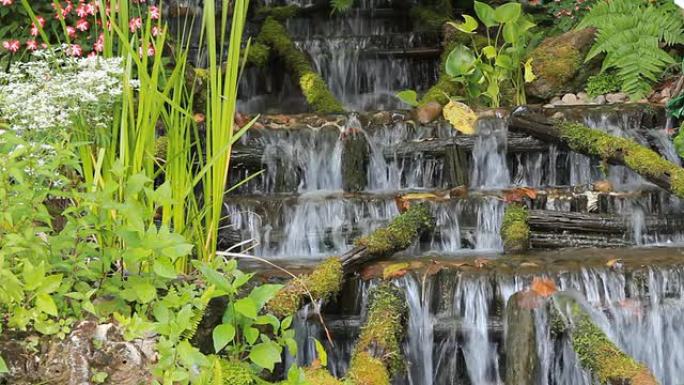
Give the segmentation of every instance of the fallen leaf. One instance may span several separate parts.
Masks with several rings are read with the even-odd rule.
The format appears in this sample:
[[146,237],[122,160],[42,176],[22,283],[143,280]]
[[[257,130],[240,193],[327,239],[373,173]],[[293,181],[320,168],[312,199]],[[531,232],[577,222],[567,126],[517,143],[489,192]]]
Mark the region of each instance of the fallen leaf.
[[520,264],[520,267],[538,267],[540,266],[536,263],[532,262],[524,262]]
[[535,277],[532,282],[530,290],[540,295],[540,296],[547,297],[553,295],[557,290],[555,283],[553,280],[547,278]]
[[453,198],[464,197],[468,195],[468,191],[466,185],[461,185],[463,186],[458,186],[454,188],[449,191],[449,195]]
[[477,116],[473,110],[465,104],[452,100],[450,100],[448,104],[443,107],[443,117],[448,120],[455,129],[467,135],[472,135],[476,133],[475,125],[477,120]]
[[612,267],[619,268],[621,265],[621,259],[617,258],[612,258],[606,262],[606,266],[609,267],[614,268]]
[[475,267],[480,268],[482,268],[486,266],[491,263],[491,260],[490,260],[486,258],[478,258],[474,260],[474,263]]
[[402,199],[402,197],[401,196],[397,196],[394,198],[397,209],[398,210],[400,214],[405,212],[409,209],[410,205],[410,201]]
[[504,201],[508,203],[513,202],[518,202],[522,200],[522,199],[526,197],[530,199],[537,199],[537,190],[527,187],[519,187],[517,188],[511,189],[504,192]]

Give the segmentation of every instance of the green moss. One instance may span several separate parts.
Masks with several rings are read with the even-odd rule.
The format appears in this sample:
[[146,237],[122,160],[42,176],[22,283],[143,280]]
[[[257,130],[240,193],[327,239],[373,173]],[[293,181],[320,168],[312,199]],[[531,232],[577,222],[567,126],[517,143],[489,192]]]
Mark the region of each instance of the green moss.
[[562,131],[563,138],[573,150],[591,155],[597,156],[605,160],[619,155],[624,159],[625,165],[642,176],[656,178],[669,177],[671,186],[670,191],[680,197],[684,197],[684,169],[665,159],[652,150],[641,145],[630,139],[613,136],[598,130],[591,129],[581,124],[564,122],[556,124]]
[[623,352],[612,342],[608,338],[599,327],[595,325],[590,316],[576,302],[571,304],[571,312],[573,321],[572,336],[572,344],[582,366],[593,373],[599,380],[600,384],[613,383],[627,383],[635,385],[657,384],[647,368]]
[[156,138],[155,143],[155,150],[154,154],[156,159],[161,161],[165,161],[167,157],[168,141],[168,137],[164,136],[160,136]]
[[418,5],[411,8],[410,15],[417,30],[440,31],[445,23],[450,20],[449,14],[442,11],[441,12],[433,7],[424,5]]
[[306,55],[296,47],[282,24],[272,17],[268,17],[264,22],[260,33],[257,39],[258,42],[270,46],[276,54],[283,58],[289,69],[298,80],[301,89],[309,104],[316,113],[339,113],[344,112],[344,108],[341,104],[330,91],[324,81],[313,69]]
[[310,368],[305,368],[305,378],[309,384],[322,385],[342,385],[342,382],[331,375],[326,369],[317,367]]
[[587,94],[592,97],[609,93],[619,91],[621,87],[621,83],[620,79],[616,74],[612,73],[608,73],[604,72],[597,75],[591,76],[587,79],[587,83],[585,89]]
[[407,248],[413,241],[417,237],[424,231],[431,230],[434,226],[434,220],[426,204],[422,203],[420,204],[412,205],[406,212],[396,217],[387,227],[378,229],[369,235],[356,240],[356,245],[366,247],[367,251],[370,255],[381,256],[390,255],[400,250]]
[[519,204],[510,204],[506,206],[503,218],[501,230],[501,234],[504,245],[504,250],[509,251],[520,251],[528,249],[530,231],[528,224],[528,214],[526,206]]
[[[366,365],[377,366],[370,362],[372,357],[380,361],[387,370],[388,376],[381,376],[389,381],[389,375],[398,372],[404,366],[401,357],[401,340],[404,334],[404,322],[406,311],[405,302],[397,290],[389,284],[383,284],[373,291],[367,319],[355,346],[352,362],[356,361],[359,364],[350,366],[350,373],[366,373]],[[355,382],[359,384],[386,384],[390,382]]]
[[282,317],[294,314],[300,307],[303,299],[310,293],[314,300],[325,300],[336,294],[340,291],[344,274],[341,262],[338,258],[331,258],[318,265],[316,269],[310,274],[301,276],[296,279],[291,280],[284,288],[279,291],[273,299],[268,302],[267,307],[268,311],[277,316]]
[[250,45],[247,57],[247,63],[259,67],[265,67],[268,62],[270,55],[270,49],[267,45],[257,42]]
[[531,56],[533,59],[532,63],[534,72],[537,77],[544,78],[555,89],[559,89],[573,78],[578,68],[582,63],[582,56],[578,49],[571,44],[567,42],[553,40],[552,44],[545,43],[534,51]]
[[374,357],[370,354],[366,352],[362,352],[353,357],[350,365],[350,369],[347,375],[348,381],[344,384],[363,385],[390,385],[390,374],[382,361]]
[[221,361],[222,376],[225,384],[236,385],[251,385],[255,384],[248,364],[241,362],[226,360]]
[[272,17],[277,20],[282,21],[289,19],[297,15],[300,9],[297,5],[286,5],[284,6],[265,6],[258,8],[256,12],[257,16],[264,17]]

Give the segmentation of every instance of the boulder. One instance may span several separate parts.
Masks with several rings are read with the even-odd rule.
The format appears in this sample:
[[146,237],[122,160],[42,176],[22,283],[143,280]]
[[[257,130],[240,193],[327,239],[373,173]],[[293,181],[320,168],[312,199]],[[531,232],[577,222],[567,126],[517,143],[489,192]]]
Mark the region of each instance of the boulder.
[[430,101],[418,107],[415,112],[417,121],[423,124],[427,124],[435,120],[441,116],[442,112],[442,106],[439,102],[435,101]]
[[548,99],[556,95],[579,90],[591,73],[598,69],[599,61],[592,61],[587,66],[584,62],[586,56],[594,41],[595,33],[594,29],[570,31],[558,36],[545,39],[531,54],[533,70],[538,79],[526,86],[528,95],[544,99]]

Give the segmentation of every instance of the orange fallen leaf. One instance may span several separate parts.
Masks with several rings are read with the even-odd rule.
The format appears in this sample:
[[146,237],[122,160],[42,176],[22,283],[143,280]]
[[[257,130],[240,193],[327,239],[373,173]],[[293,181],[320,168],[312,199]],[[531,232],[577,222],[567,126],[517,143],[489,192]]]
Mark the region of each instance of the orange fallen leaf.
[[540,296],[547,297],[552,295],[557,292],[557,288],[554,281],[547,278],[535,277],[532,282],[530,290],[540,295]]
[[606,262],[606,266],[609,267],[613,268],[614,267],[619,267],[619,265],[621,261],[619,258],[612,258]]
[[490,260],[486,258],[476,258],[474,262],[475,267],[480,268],[482,268],[486,266],[491,263],[491,260]]
[[399,213],[403,213],[407,211],[408,210],[410,206],[410,202],[408,200],[404,200],[401,196],[398,196],[394,198],[395,202],[395,204],[399,212]]
[[531,188],[525,187],[519,187],[514,189],[508,190],[504,192],[504,201],[508,203],[513,202],[520,202],[523,198],[536,199],[537,195],[537,191]]

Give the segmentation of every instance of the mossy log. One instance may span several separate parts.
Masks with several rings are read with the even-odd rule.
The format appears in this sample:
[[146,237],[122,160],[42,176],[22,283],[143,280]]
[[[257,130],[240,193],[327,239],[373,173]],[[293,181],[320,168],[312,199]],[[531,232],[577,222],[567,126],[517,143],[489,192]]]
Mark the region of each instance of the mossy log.
[[269,15],[264,22],[260,33],[257,38],[258,42],[270,46],[275,54],[283,58],[288,68],[297,79],[301,89],[308,103],[315,112],[325,114],[344,112],[344,107],[335,97],[328,88],[324,80],[314,70],[307,56],[301,51],[295,45],[284,26],[273,17]]
[[530,113],[525,107],[517,108],[512,114],[509,129],[524,132],[544,141],[557,143],[573,151],[587,155],[598,157],[612,164],[625,166],[643,177],[650,182],[666,190],[679,197],[684,199],[684,168],[677,165],[663,158],[654,151],[641,145],[630,139],[614,136],[598,130],[590,128],[578,123],[552,121],[542,115]]
[[618,348],[594,322],[590,315],[574,297],[566,293],[557,293],[554,297],[557,307],[561,311],[556,313],[554,325],[562,324],[566,331],[570,333],[570,337],[573,348],[577,354],[580,363],[584,369],[592,373],[597,378],[598,383],[614,385],[622,384],[639,385],[658,385],[658,382],[648,368]]
[[512,203],[507,205],[504,212],[501,230],[501,237],[503,241],[504,249],[505,253],[520,252],[527,250],[529,246],[530,230],[528,223],[528,211],[526,206],[516,203]]
[[354,267],[375,258],[389,255],[406,248],[423,233],[431,230],[434,226],[434,220],[427,206],[423,204],[417,204],[412,206],[404,213],[394,218],[387,227],[378,229],[369,235],[356,241],[356,247],[341,256],[331,258],[319,265],[312,273],[298,277],[289,281],[266,306],[270,312],[277,316],[283,317],[295,313],[310,295],[315,301],[324,300],[338,293],[341,287],[344,275],[352,271]]

